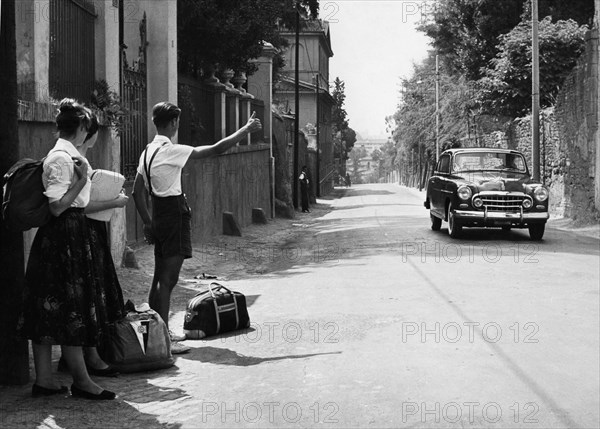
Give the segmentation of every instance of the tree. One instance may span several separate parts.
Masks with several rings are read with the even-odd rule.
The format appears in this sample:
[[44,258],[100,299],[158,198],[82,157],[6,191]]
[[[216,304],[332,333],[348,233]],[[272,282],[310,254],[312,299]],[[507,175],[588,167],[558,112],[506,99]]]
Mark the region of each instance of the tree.
[[[527,114],[531,107],[531,21],[523,21],[510,32],[500,38],[499,54],[485,71],[485,76],[479,81],[480,89],[479,98],[484,112],[517,117]],[[540,107],[547,107],[554,104],[555,99],[564,80],[576,64],[578,58],[584,49],[587,26],[580,26],[573,20],[552,22],[550,16],[539,22],[540,90]]]
[[[482,69],[488,67],[488,63],[498,54],[499,37],[511,31],[522,20],[522,16],[530,16],[529,10],[530,0],[441,0],[436,3],[436,7],[423,25],[418,28],[433,39],[433,45],[451,74],[460,74],[470,80],[477,80],[483,77]],[[555,21],[573,19],[581,25],[590,23],[594,15],[594,2],[590,0],[572,0],[568,2],[561,0],[539,0],[539,17],[551,16]]]
[[[261,55],[263,42],[268,42],[277,48],[285,47],[286,43],[278,32],[279,24],[293,27],[295,12],[295,0],[178,0],[178,59],[180,70],[193,75],[205,74],[217,65],[221,69],[231,69],[253,73],[257,67],[248,61]],[[300,0],[299,6],[303,13],[315,18],[318,13],[318,0]],[[273,61],[276,66],[283,67],[283,58],[279,56]]]
[[460,74],[474,80],[481,78],[480,69],[486,65],[489,60],[495,56],[498,36],[511,30],[520,20],[520,15],[522,11],[523,0],[440,0],[428,21],[418,28],[433,39],[433,46],[441,57],[448,70],[453,74]]
[[348,159],[348,154],[352,149],[357,139],[355,131],[349,127],[349,122],[347,119],[347,113],[344,108],[345,98],[345,82],[338,77],[336,77],[334,84],[334,88],[332,92],[332,96],[334,100],[334,106],[332,112],[332,117],[334,141],[334,154],[342,154],[341,163]]
[[383,157],[383,153],[377,148],[376,148],[372,151],[371,155],[371,159],[376,162],[380,161]]
[[358,148],[353,148],[349,153],[349,158],[351,162],[352,170],[352,183],[356,183],[358,184],[363,183],[363,177],[362,177],[366,170],[361,164],[361,160],[366,157],[367,157],[367,153],[365,147],[360,147]]
[[332,112],[332,122],[335,128],[335,132],[340,131],[348,127],[347,113],[344,108],[345,98],[346,98],[345,91],[345,82],[336,77],[334,84],[334,88],[332,94],[335,103]]

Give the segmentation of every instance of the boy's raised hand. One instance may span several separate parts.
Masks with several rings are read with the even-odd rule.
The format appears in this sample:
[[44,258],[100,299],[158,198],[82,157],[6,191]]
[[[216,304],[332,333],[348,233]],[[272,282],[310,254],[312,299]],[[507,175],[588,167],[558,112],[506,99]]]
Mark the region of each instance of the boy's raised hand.
[[259,119],[255,117],[256,112],[254,110],[246,125],[249,133],[251,133],[259,130],[263,127]]

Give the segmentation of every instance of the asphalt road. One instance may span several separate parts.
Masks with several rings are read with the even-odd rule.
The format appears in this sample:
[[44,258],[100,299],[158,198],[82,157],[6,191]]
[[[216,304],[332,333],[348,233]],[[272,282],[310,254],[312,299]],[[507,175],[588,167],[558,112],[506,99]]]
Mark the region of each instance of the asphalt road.
[[599,427],[599,288],[600,253],[599,240],[549,228],[543,242],[530,242],[527,230],[466,230],[463,239],[453,240],[447,234],[446,223],[439,232],[430,231],[428,215],[417,192],[392,185],[366,185],[349,188],[344,197],[325,201],[333,211],[308,223],[303,239],[272,256],[281,269],[259,279],[234,282],[230,285],[249,295],[252,329],[244,334],[210,341],[179,361],[189,360],[190,370],[206,375],[205,384],[211,388],[197,404],[201,422],[208,426],[237,427],[516,427],[547,428]]
[[[0,388],[0,427],[93,428],[315,427],[326,428],[368,427],[433,428],[600,428],[599,407],[599,320],[600,240],[549,227],[542,242],[530,242],[527,231],[467,230],[460,241],[449,238],[445,223],[439,232],[431,231],[421,193],[393,185],[365,185],[337,191],[335,197],[319,200],[319,208],[309,215],[299,215],[292,225],[303,233],[281,246],[259,246],[243,249],[244,258],[256,257],[259,274],[227,283],[247,296],[252,326],[247,331],[187,343],[193,350],[177,357],[174,368],[101,380],[103,386],[118,393],[118,400],[98,403],[66,397],[31,399],[29,386]],[[182,326],[183,312],[179,305],[170,326]],[[70,377],[59,374],[66,386]]]

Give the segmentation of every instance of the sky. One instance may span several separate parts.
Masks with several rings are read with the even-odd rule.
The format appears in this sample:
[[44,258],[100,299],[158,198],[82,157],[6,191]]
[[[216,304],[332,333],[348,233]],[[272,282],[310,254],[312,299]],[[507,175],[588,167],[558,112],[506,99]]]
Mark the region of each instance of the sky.
[[423,1],[385,0],[321,0],[320,5],[320,18],[329,21],[332,48],[334,55],[330,60],[330,85],[338,77],[345,82],[345,109],[348,115],[349,126],[364,138],[386,138],[385,117],[394,113],[398,104],[400,79],[409,77],[412,73],[413,63],[419,63],[425,58],[430,47],[428,37],[415,29],[421,19]]

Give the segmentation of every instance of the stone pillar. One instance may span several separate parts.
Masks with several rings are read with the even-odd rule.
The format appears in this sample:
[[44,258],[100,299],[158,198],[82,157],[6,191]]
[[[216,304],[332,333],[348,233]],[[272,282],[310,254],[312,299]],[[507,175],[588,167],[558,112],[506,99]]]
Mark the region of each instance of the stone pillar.
[[49,97],[49,50],[50,28],[50,9],[49,0],[24,0],[16,2],[16,14],[17,60],[17,79],[19,90],[19,96],[26,100],[35,101],[47,101]]
[[214,136],[215,142],[220,140],[226,136],[226,91],[225,86],[219,83],[213,83],[211,84],[214,100],[213,98],[214,120]]
[[239,122],[240,110],[239,101],[240,95],[229,90],[226,93],[226,135],[229,135],[235,132],[239,127]]
[[[105,79],[111,90],[120,93],[119,72],[119,32],[118,9],[112,2],[99,2],[95,4],[99,14],[95,22],[95,49],[96,79]],[[102,150],[102,157],[105,165],[93,165],[93,167],[119,172],[121,164],[120,152],[121,144],[120,139],[115,131],[106,127],[102,127],[99,132],[98,141],[95,146],[95,151]],[[116,266],[120,265],[126,245],[126,218],[125,209],[116,209],[114,214],[109,224],[109,232],[112,258]]]
[[260,57],[254,61],[258,68],[257,72],[248,78],[248,92],[264,102],[264,108],[263,131],[264,141],[270,145],[270,162],[269,166],[270,172],[271,204],[271,208],[270,212],[271,218],[275,218],[275,169],[273,153],[273,141],[272,137],[273,133],[272,124],[273,84],[272,79],[273,57],[278,51],[269,43],[265,43]]
[[229,135],[235,132],[239,127],[239,122],[240,110],[239,101],[241,93],[236,89],[231,81],[234,77],[234,70],[228,69],[223,72],[223,84],[226,89],[226,135]]
[[[147,71],[148,101],[149,119],[152,107],[158,102],[167,101],[177,104],[178,100],[177,36],[177,1],[139,0],[136,16],[137,22],[142,19],[144,10],[147,15],[147,62],[148,66]],[[148,134],[151,139],[155,134],[155,128],[150,119],[148,125]],[[139,31],[135,31],[138,38]],[[177,141],[177,135],[173,140]]]
[[[250,94],[244,89],[242,85],[247,82],[247,78],[245,72],[237,72],[232,81],[233,83],[241,95],[239,102],[239,123],[238,128],[246,124],[251,114],[251,102],[254,96]],[[251,135],[249,135],[243,140],[239,144],[243,145],[247,145],[251,144]]]
[[248,77],[248,92],[264,102],[265,110],[263,128],[265,142],[271,144],[272,138],[272,119],[271,108],[273,100],[272,78],[273,58],[277,51],[270,43],[265,43],[261,56],[253,61],[259,68],[252,76]]

